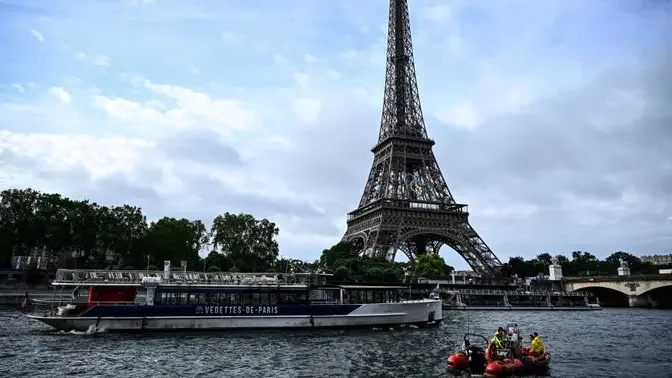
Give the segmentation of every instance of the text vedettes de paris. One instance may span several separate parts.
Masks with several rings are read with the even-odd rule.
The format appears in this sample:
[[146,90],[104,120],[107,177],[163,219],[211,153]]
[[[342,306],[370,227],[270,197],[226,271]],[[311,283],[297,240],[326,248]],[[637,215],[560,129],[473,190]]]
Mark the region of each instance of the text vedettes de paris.
[[278,314],[278,306],[196,306],[196,314],[211,315],[274,315]]

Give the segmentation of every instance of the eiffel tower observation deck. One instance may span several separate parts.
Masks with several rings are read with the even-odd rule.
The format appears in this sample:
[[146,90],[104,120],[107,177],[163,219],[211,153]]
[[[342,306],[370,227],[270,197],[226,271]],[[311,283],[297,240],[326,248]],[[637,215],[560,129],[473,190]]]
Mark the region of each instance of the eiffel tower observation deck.
[[384,97],[378,142],[372,149],[374,156],[372,166],[358,208],[348,214],[346,232],[342,240],[352,243],[368,256],[393,260],[400,249],[411,261],[425,253],[437,253],[443,244],[449,246],[462,256],[475,272],[487,276],[498,276],[502,264],[469,223],[467,205],[455,202],[432,151],[435,142],[428,136],[421,108],[415,71],[407,0],[390,0]]

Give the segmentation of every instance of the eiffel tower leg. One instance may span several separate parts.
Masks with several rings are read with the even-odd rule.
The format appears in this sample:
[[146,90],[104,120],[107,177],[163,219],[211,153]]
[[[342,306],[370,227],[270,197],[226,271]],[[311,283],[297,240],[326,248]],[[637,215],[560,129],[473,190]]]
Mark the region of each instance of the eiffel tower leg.
[[393,260],[396,252],[395,236],[397,236],[395,232],[387,230],[377,230],[376,233],[376,237],[370,247],[369,251],[369,255],[371,258]]
[[503,264],[500,261],[489,247],[468,222],[461,225],[463,230],[463,235],[462,239],[466,241],[472,256],[474,256],[481,264],[483,270],[493,274],[498,273],[497,269]]

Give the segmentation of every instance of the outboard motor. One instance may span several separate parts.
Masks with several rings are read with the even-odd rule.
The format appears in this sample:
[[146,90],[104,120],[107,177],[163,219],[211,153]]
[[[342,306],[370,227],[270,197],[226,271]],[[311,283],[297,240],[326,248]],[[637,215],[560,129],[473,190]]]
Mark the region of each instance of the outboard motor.
[[452,374],[459,374],[460,376],[465,372],[470,372],[474,374],[482,374],[485,372],[486,362],[486,352],[482,347],[472,344],[469,339],[469,336],[473,336],[483,340],[484,345],[488,345],[488,339],[481,335],[466,333],[463,338],[463,342],[461,351],[450,355],[448,358],[448,371]]
[[485,356],[485,351],[480,347],[473,345],[469,345],[469,363],[470,371],[475,374],[482,374],[485,370],[485,365],[486,361]]

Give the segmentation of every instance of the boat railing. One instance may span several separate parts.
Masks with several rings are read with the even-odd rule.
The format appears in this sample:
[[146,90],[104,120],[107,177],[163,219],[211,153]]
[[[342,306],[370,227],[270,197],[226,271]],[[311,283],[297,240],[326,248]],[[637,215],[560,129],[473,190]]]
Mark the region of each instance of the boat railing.
[[341,302],[337,300],[316,300],[314,301],[310,301],[311,305],[337,305],[341,304]]
[[576,292],[564,292],[542,291],[517,291],[505,290],[483,289],[455,289],[446,291],[450,294],[471,295],[486,295],[501,296],[505,295],[510,296],[573,296],[579,297],[592,296],[592,293]]
[[508,292],[503,290],[483,289],[458,289],[453,291],[462,295],[494,295],[501,296],[512,292]]
[[166,272],[162,271],[120,270],[89,270],[59,269],[52,284],[58,286],[89,285],[93,284],[102,285],[135,285],[139,286],[145,283],[178,284],[185,285],[201,284],[274,285],[292,285],[325,284],[327,274],[318,273],[312,274],[253,273],[225,272],[202,272],[174,271]]
[[133,305],[144,304],[144,302],[142,301],[94,301],[86,303],[91,306],[98,305],[107,305],[105,306],[114,305]]

